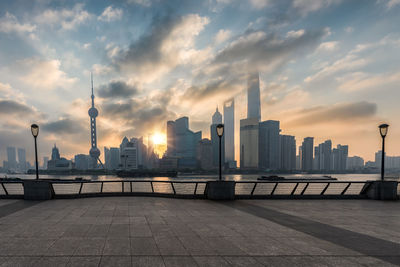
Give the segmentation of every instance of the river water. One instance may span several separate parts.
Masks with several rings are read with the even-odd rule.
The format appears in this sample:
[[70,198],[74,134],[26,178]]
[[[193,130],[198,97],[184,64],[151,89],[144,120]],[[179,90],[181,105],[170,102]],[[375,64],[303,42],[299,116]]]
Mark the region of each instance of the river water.
[[[363,181],[376,180],[380,179],[380,174],[278,174],[286,178],[305,178],[314,179],[322,177],[322,175],[329,175],[336,178],[340,181]],[[168,181],[175,181],[200,180],[205,181],[210,180],[214,180],[218,179],[218,175],[178,175],[178,177],[171,178],[165,177],[155,177],[151,178],[145,177],[141,178],[139,177],[131,178],[130,179],[141,180]],[[45,179],[75,179],[75,177],[81,177],[85,179],[104,181],[105,180],[122,180],[130,178],[120,178],[115,175],[78,175],[74,176],[70,175],[40,175],[40,178]],[[227,174],[223,175],[223,179],[227,180],[242,181],[252,181],[257,180],[258,177],[261,177],[261,174]],[[21,174],[0,174],[0,177],[16,177],[24,179],[35,179],[35,175]],[[387,179],[390,180],[394,179],[398,180],[399,175],[388,175]]]

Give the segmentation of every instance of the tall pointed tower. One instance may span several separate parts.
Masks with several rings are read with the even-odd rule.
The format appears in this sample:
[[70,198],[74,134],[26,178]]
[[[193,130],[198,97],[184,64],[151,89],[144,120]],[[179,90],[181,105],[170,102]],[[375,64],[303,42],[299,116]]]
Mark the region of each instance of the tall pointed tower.
[[254,72],[250,74],[249,73],[248,82],[248,89],[247,93],[248,99],[248,104],[247,108],[248,110],[248,114],[247,118],[257,118],[259,122],[261,119],[260,97],[259,76],[259,72]]
[[97,147],[97,143],[96,124],[96,118],[98,115],[98,110],[95,108],[94,103],[93,81],[92,73],[91,75],[91,95],[92,105],[88,112],[90,118],[91,136],[91,148],[89,152],[89,153],[93,160],[93,166],[91,167],[96,168],[97,166],[97,161],[100,161],[99,157],[100,155],[100,151]]

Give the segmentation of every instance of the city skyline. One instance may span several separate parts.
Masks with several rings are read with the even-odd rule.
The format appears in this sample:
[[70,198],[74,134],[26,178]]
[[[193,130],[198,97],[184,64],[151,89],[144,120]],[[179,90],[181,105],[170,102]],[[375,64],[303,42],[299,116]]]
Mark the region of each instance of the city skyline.
[[[217,104],[222,112],[225,101],[234,98],[235,106],[234,120],[235,160],[240,163],[239,139],[239,121],[247,117],[247,74],[258,69],[260,74],[261,120],[276,120],[281,122],[282,134],[296,137],[298,146],[306,136],[313,136],[315,145],[329,139],[338,144],[349,144],[349,156],[362,156],[366,161],[374,159],[374,153],[381,147],[377,126],[381,121],[391,124],[387,140],[387,154],[397,155],[400,147],[396,137],[400,131],[397,102],[400,97],[396,89],[400,81],[399,55],[400,39],[396,14],[400,6],[393,1],[355,1],[351,3],[319,0],[310,5],[300,1],[284,1],[277,3],[266,1],[250,1],[248,6],[233,1],[215,2],[186,2],[178,7],[173,1],[161,4],[154,1],[102,3],[92,1],[70,2],[63,6],[41,2],[31,2],[23,7],[17,3],[1,3],[0,24],[0,114],[2,118],[0,137],[0,161],[6,160],[6,146],[26,147],[26,159],[32,162],[33,149],[29,125],[34,122],[42,126],[39,138],[39,157],[48,156],[55,141],[63,149],[65,157],[70,158],[77,154],[86,154],[90,143],[87,110],[90,106],[89,83],[90,72],[94,71],[97,107],[100,113],[97,123],[98,147],[117,147],[123,137],[157,135],[161,141],[166,133],[165,122],[188,115],[193,131],[202,131],[204,138],[210,138],[210,118]],[[236,24],[230,25],[227,21],[233,14],[240,14]],[[354,12],[362,8],[362,14]],[[340,14],[340,20],[332,18]]]

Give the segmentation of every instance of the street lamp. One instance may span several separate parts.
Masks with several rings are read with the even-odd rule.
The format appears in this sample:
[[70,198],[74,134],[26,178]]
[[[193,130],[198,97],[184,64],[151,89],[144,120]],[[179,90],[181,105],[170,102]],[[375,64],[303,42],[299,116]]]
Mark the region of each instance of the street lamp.
[[35,149],[35,153],[36,171],[36,180],[40,179],[39,178],[38,164],[37,147],[37,137],[39,133],[39,126],[36,124],[32,124],[31,127],[31,132],[34,138]]
[[221,182],[222,178],[222,169],[221,162],[222,156],[221,139],[223,135],[224,131],[224,125],[222,124],[218,124],[216,127],[216,131],[219,138],[219,179]]
[[382,138],[382,152],[381,169],[381,181],[384,181],[384,168],[385,150],[385,138],[387,134],[389,125],[387,124],[382,124],[378,126],[380,127],[379,128],[380,134]]

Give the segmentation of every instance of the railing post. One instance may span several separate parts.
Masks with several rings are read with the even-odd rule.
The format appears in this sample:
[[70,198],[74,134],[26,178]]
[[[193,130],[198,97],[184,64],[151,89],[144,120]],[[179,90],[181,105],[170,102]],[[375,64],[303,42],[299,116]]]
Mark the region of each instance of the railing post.
[[255,190],[258,183],[256,182],[255,181],[253,188],[251,192],[251,196],[253,196]]
[[341,195],[344,195],[346,191],[347,191],[351,184],[351,182],[348,183],[348,184],[342,192]]
[[294,194],[299,184],[298,182],[297,182],[294,188],[291,193],[291,195],[295,195]]
[[320,195],[324,195],[325,192],[328,188],[330,184],[329,181],[326,186],[323,190]]
[[273,189],[274,190],[272,190],[270,195],[273,195],[278,185],[278,183],[275,183],[275,185]]
[[79,194],[80,196],[81,192],[83,186],[83,182],[81,182],[79,191],[78,195]]
[[3,183],[1,183],[2,187],[6,194],[7,196],[8,194],[8,192]]
[[196,181],[194,192],[194,196],[195,195],[197,194],[197,190],[198,184]]
[[307,183],[305,187],[303,189],[301,193],[302,196],[304,194],[306,190],[309,185],[309,183]]
[[176,195],[176,192],[174,187],[173,182],[170,182],[171,185],[173,190],[174,195]]

